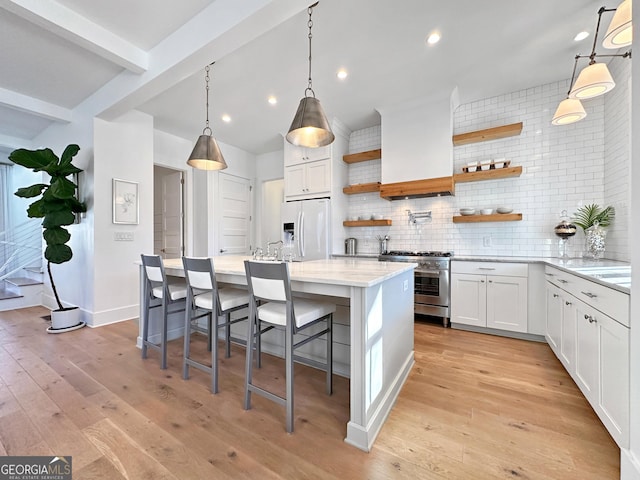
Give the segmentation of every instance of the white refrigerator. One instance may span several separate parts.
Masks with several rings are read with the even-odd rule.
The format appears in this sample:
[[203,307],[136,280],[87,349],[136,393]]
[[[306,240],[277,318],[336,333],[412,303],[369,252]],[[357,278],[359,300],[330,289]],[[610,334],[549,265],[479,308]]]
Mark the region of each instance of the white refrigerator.
[[330,258],[330,199],[315,199],[301,201],[285,202],[282,206],[281,212],[282,226],[282,238],[285,247],[290,241],[295,260],[300,261]]

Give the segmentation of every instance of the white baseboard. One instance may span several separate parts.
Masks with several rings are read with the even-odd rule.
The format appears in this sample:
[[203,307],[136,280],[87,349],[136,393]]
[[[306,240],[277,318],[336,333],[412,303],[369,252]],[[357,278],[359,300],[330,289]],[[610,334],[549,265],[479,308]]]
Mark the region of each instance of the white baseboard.
[[632,451],[625,449],[621,449],[621,480],[640,480],[640,459],[637,458]]

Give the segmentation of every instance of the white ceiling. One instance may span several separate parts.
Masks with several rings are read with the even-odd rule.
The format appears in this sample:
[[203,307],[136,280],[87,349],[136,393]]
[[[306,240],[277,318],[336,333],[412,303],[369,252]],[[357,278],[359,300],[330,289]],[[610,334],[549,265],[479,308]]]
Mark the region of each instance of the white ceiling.
[[[284,6],[254,19],[254,31],[278,10],[285,20],[252,41],[216,59],[220,48],[199,52],[200,63],[180,64],[181,72],[165,76],[161,94],[156,83],[131,106],[153,115],[156,128],[194,141],[204,128],[204,64],[216,60],[211,72],[210,118],[216,139],[257,154],[279,149],[307,83],[307,12],[300,0],[179,0],[117,0],[103,1],[67,0],[32,2],[25,0],[0,0],[0,66],[0,146],[33,139],[55,119],[71,118],[73,110],[94,93],[103,89],[102,101],[109,107],[109,82],[116,78],[144,90],[145,69],[153,70],[166,39],[213,4],[223,9],[240,9],[249,2],[257,10],[282,3],[298,14],[282,13]],[[428,0],[322,0],[313,12],[313,87],[328,116],[340,119],[349,129],[356,130],[381,123],[376,109],[458,88],[462,103],[569,78],[576,53],[590,53],[600,0],[540,0],[534,3],[509,0],[458,0],[447,2]],[[433,30],[441,31],[442,41],[432,47],[425,43],[426,36]],[[574,43],[573,36],[583,29],[592,33],[584,42]],[[335,75],[339,68],[346,68],[350,75],[342,82]],[[104,51],[103,44],[113,45],[118,58]],[[270,94],[279,98],[275,107],[266,102]],[[219,119],[224,112],[233,118],[228,124]],[[603,15],[603,30],[608,24],[610,14]],[[148,65],[135,59],[148,57]]]

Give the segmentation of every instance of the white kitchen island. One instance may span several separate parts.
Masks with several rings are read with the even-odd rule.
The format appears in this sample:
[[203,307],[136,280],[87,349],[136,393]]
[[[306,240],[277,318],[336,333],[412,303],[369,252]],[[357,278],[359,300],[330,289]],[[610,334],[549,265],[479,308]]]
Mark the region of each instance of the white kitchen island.
[[[293,291],[316,295],[325,295],[349,299],[350,335],[351,346],[350,357],[350,420],[347,425],[346,442],[364,451],[369,451],[393,405],[414,363],[414,277],[413,270],[416,265],[411,263],[362,261],[342,258],[290,263],[290,272]],[[239,285],[247,285],[243,261],[251,258],[240,256],[216,256],[214,260],[217,281],[225,283]],[[181,259],[165,260],[166,275],[184,277]],[[184,316],[175,314],[170,320],[169,330],[173,339],[183,328]],[[157,317],[153,314],[150,321],[150,332],[159,331]],[[139,335],[138,346],[142,342]]]

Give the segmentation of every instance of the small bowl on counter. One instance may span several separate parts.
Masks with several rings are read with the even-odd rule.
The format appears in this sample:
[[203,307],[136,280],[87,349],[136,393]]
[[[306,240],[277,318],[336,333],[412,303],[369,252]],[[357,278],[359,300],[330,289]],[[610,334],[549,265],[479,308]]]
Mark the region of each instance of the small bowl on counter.
[[474,208],[460,208],[460,214],[464,216],[473,215],[477,212],[476,211]]
[[484,208],[480,210],[480,213],[483,215],[489,215],[493,214],[494,210],[491,208]]
[[508,214],[512,212],[513,212],[513,210],[512,208],[504,207],[498,207],[496,210],[498,214]]

